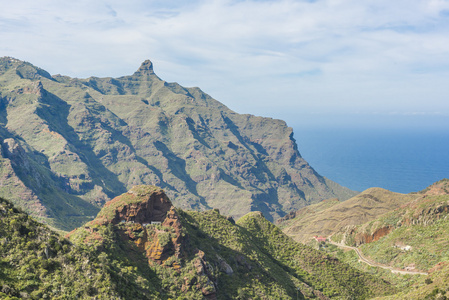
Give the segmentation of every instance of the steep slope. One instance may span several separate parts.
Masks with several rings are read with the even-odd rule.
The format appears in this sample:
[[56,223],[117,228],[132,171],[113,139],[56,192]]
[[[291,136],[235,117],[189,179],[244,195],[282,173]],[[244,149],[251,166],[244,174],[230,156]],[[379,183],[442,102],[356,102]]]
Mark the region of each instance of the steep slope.
[[278,222],[284,233],[299,241],[306,243],[314,236],[329,236],[349,227],[366,223],[409,202],[418,197],[417,195],[406,195],[395,193],[379,188],[371,188],[346,201],[342,202],[332,199],[325,201],[289,214]]
[[[128,270],[138,278],[142,276],[140,272],[145,268],[156,275],[161,284],[160,297],[191,299],[308,299],[312,298],[327,299],[331,298],[342,299],[349,298],[360,299],[394,293],[395,289],[390,284],[365,274],[313,249],[295,242],[286,236],[275,226],[264,218],[260,212],[253,212],[241,217],[236,224],[231,217],[222,216],[217,209],[201,212],[176,210],[161,189],[149,186],[136,186],[126,193],[108,202],[99,214],[96,219],[70,233],[70,239],[76,244],[82,244],[99,253],[103,253],[123,269]],[[137,281],[135,290],[145,291],[144,285]]]
[[85,222],[94,215],[105,202],[138,184],[153,184],[165,189],[178,208],[203,210],[218,207],[222,212],[238,217],[255,210],[261,211],[272,221],[290,211],[326,198],[337,197],[342,201],[356,194],[317,174],[299,154],[292,130],[283,121],[235,113],[197,88],[185,88],[175,83],[167,83],[156,76],[151,61],[145,61],[133,75],[116,78],[99,78],[77,79],[60,75],[50,76],[47,72],[28,63],[11,58],[0,58],[0,136],[2,144],[0,192],[35,216],[57,227],[68,229]]

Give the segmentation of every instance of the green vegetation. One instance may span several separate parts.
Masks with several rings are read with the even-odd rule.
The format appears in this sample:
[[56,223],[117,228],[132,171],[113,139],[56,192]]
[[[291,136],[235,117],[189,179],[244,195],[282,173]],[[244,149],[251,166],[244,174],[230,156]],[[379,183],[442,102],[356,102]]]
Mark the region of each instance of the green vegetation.
[[360,270],[382,278],[392,283],[401,290],[401,293],[386,297],[381,299],[449,299],[449,241],[447,237],[449,233],[449,196],[446,191],[448,180],[442,180],[432,185],[422,192],[414,194],[410,201],[393,210],[380,216],[364,224],[350,227],[350,230],[341,230],[332,236],[333,241],[343,241],[349,245],[360,245],[359,248],[363,254],[371,260],[384,265],[404,270],[419,270],[429,272],[429,276],[394,274],[388,270],[372,267],[364,263],[359,262],[358,256],[352,251],[342,250],[333,245],[313,245],[317,248]]
[[[449,247],[448,236],[449,195],[425,195],[414,198],[397,209],[352,229],[351,233],[338,231],[334,239],[357,242],[360,236],[390,226],[395,227],[377,240],[358,247],[372,260],[398,268],[412,267],[430,272],[430,276],[394,274],[387,270],[360,263],[354,251],[346,251],[327,243],[311,242],[311,247],[295,242],[258,212],[246,214],[236,222],[222,215],[217,209],[201,212],[169,209],[171,217],[160,224],[148,224],[144,226],[138,223],[128,222],[113,224],[109,222],[90,222],[70,234],[70,242],[15,208],[6,200],[0,199],[0,297],[12,299],[21,298],[40,299],[44,298],[59,299],[83,298],[110,299],[115,297],[125,299],[199,299],[207,297],[223,299],[310,299],[327,297],[335,299],[446,299],[449,295]],[[165,196],[160,188],[140,186],[125,194],[109,207],[122,211],[120,205],[135,203],[150,201],[149,195]],[[132,214],[140,213],[138,205]],[[100,213],[98,218],[103,218],[105,213]],[[125,196],[135,195],[132,199]]]
[[440,262],[449,261],[449,241],[447,237],[449,233],[448,205],[449,201],[449,195],[442,195],[438,196],[426,196],[412,202],[402,209],[386,214],[374,222],[380,226],[382,226],[394,224],[394,230],[389,234],[374,242],[362,245],[361,248],[365,254],[377,261],[400,268],[411,266],[421,270],[429,270]]
[[33,299],[49,298],[54,299],[92,298],[103,299],[121,298],[126,299],[200,299],[207,295],[215,295],[219,299],[282,299],[315,298],[324,295],[339,299],[353,298],[361,299],[388,294],[395,291],[392,286],[372,276],[368,276],[317,251],[297,243],[287,237],[259,213],[248,214],[235,224],[215,210],[203,212],[186,212],[178,209],[181,232],[180,257],[172,256],[159,263],[147,257],[149,248],[142,250],[140,240],[149,239],[157,233],[159,246],[170,244],[166,249],[171,249],[176,236],[174,228],[160,224],[143,226],[134,223],[104,224],[93,222],[71,234],[71,243],[16,209],[7,201],[1,199],[1,261],[0,284],[3,298],[26,297]]
[[0,137],[2,142],[0,195],[6,197],[36,218],[60,229],[69,230],[82,225],[93,218],[107,201],[125,192],[135,185],[155,185],[165,189],[176,206],[188,210],[205,210],[214,207],[237,218],[255,209],[263,211],[269,220],[274,220],[295,209],[326,198],[337,197],[343,200],[357,194],[316,174],[299,153],[290,128],[283,121],[235,113],[197,88],[185,88],[175,83],[167,83],[154,74],[151,62],[145,61],[135,74],[118,78],[97,78],[79,79],[58,75],[52,77],[46,72],[26,62],[5,57],[0,59]]
[[[140,293],[134,290],[135,286],[134,281],[139,279],[118,263],[109,259],[108,255],[104,253],[97,253],[80,245],[74,245],[46,227],[30,218],[27,214],[13,207],[11,203],[0,198],[0,298],[5,299],[110,299],[124,297],[130,298],[136,295],[139,300]],[[153,282],[148,288],[147,295],[157,296],[159,294],[155,291]],[[105,226],[104,231],[111,230]]]
[[[363,274],[350,267],[328,256],[324,256],[319,252],[302,244],[296,243],[281,232],[279,228],[268,222],[261,216],[257,217],[243,218],[238,221],[238,224],[243,226],[249,230],[252,236],[255,236],[261,239],[266,248],[270,249],[270,253],[276,253],[277,260],[284,263],[298,273],[296,274],[301,274],[306,282],[313,283],[314,288],[318,289],[328,296],[334,298],[346,298],[350,297],[367,298],[383,293],[388,294],[394,291],[393,287],[380,280],[375,277]],[[308,270],[308,274],[304,274],[304,270]]]

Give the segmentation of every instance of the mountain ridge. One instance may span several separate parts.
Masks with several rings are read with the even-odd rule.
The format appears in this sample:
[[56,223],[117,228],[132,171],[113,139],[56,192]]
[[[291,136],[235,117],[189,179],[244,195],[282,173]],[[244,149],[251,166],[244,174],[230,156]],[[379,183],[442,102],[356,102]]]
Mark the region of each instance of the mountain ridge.
[[0,171],[4,176],[0,183],[0,193],[41,220],[60,228],[69,230],[90,220],[105,202],[139,184],[157,185],[166,190],[177,206],[186,209],[205,209],[216,208],[237,218],[251,211],[260,210],[272,221],[292,210],[326,198],[337,197],[343,201],[356,193],[317,174],[300,155],[291,129],[284,121],[235,113],[197,88],[185,88],[176,83],[166,83],[155,74],[151,61],[145,61],[133,75],[116,78],[96,78],[81,79],[58,75],[50,76],[47,72],[28,63],[5,57],[0,59],[0,135],[2,143],[2,167]]

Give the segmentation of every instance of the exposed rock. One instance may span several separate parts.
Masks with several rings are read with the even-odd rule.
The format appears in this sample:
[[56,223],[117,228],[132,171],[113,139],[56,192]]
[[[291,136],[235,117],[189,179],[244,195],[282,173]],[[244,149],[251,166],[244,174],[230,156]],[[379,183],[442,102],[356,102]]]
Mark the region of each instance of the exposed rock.
[[151,61],[149,60],[145,60],[141,65],[138,70],[134,73],[134,76],[151,75],[153,75],[154,74],[153,65]]
[[374,232],[370,234],[366,233],[357,233],[355,236],[355,245],[358,246],[367,243],[369,243],[377,241],[381,238],[387,235],[393,230],[393,226],[386,226],[388,227],[383,227],[375,230]]
[[217,255],[217,257],[219,265],[220,270],[228,275],[232,275],[234,272],[232,268],[221,256]]
[[[449,213],[449,201],[445,202],[441,202],[432,204],[432,203],[424,207],[416,207],[412,206],[408,209],[413,210],[413,215],[406,214],[403,220],[400,221],[401,224],[408,225],[415,225],[420,224],[425,225],[429,225],[433,223],[437,220],[441,218],[447,217]],[[422,201],[426,201],[426,197],[425,195]]]
[[175,217],[175,213],[171,202],[162,190],[153,186],[144,186],[136,186],[126,193],[115,198],[105,204],[99,216],[104,217],[114,224],[117,224],[123,221],[128,222],[134,222],[142,224],[151,224],[151,222],[162,222],[166,219],[168,211],[172,211],[172,217]]
[[22,148],[18,142],[11,138],[6,138],[8,139],[3,140],[2,147],[6,157],[10,159],[14,167],[19,165],[24,169],[28,171],[31,169],[30,163],[23,148]]

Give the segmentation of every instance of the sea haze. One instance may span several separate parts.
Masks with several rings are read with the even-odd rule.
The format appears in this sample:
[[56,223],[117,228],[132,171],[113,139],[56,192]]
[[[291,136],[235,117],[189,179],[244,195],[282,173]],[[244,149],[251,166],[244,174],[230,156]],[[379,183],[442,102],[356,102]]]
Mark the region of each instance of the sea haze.
[[371,187],[381,187],[395,192],[406,193],[418,191],[443,178],[449,178],[449,132],[445,130],[407,130],[371,129],[367,130],[355,129],[302,129],[295,130],[295,135],[301,154],[318,173],[342,185],[354,190],[361,191]]

